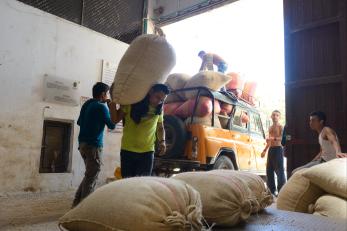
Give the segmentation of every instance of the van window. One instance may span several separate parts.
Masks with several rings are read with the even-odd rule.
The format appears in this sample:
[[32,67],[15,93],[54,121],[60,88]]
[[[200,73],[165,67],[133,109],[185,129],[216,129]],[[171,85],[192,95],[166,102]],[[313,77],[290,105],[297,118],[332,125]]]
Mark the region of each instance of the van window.
[[222,102],[220,102],[221,107],[221,111],[218,115],[219,120],[222,128],[225,129],[229,129],[229,123],[231,115],[233,109],[233,105]]
[[236,108],[233,119],[233,128],[245,130],[248,130],[248,122],[249,118],[248,113],[246,110],[240,108]]
[[250,131],[253,133],[260,134],[258,135],[264,136],[264,135],[262,127],[261,120],[259,114],[251,113],[250,126]]

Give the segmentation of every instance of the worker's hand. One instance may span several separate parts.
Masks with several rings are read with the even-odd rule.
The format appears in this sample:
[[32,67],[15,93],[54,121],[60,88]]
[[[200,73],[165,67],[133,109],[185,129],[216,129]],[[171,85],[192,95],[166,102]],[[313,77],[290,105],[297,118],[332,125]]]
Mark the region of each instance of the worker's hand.
[[159,156],[163,156],[165,154],[166,150],[166,145],[165,141],[161,141],[159,144]]
[[337,153],[336,156],[338,158],[347,158],[347,153]]
[[264,158],[266,154],[266,153],[265,149],[261,154],[261,158]]
[[113,107],[116,108],[117,104],[113,102],[109,99],[106,100],[108,101],[106,101],[109,108]]

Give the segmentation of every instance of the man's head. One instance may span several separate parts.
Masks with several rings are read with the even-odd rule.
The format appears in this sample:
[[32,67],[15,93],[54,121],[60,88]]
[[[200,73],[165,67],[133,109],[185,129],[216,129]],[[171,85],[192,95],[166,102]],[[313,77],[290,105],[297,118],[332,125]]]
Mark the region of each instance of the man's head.
[[198,55],[201,59],[202,58],[206,55],[206,52],[202,50],[202,51],[199,52]]
[[170,92],[168,87],[164,84],[155,84],[151,89],[149,92],[149,102],[151,106],[156,107],[161,104],[163,104],[164,101],[166,97]]
[[278,123],[280,118],[281,114],[279,110],[274,110],[271,115],[271,120],[272,118],[273,123]]
[[319,111],[315,111],[311,113],[310,114],[310,125],[311,129],[316,130],[318,130],[324,127],[326,123],[326,114],[323,112]]
[[108,85],[104,83],[100,82],[97,82],[93,87],[92,91],[93,93],[93,98],[99,100],[103,102],[106,102],[107,100],[107,93],[109,90],[110,89]]

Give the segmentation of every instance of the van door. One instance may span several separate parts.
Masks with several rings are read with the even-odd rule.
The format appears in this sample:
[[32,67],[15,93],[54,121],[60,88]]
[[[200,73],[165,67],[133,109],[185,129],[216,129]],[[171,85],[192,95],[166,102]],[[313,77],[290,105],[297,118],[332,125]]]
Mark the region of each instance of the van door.
[[256,170],[261,173],[264,174],[266,173],[266,163],[267,157],[261,158],[261,154],[265,147],[266,147],[266,143],[265,136],[262,125],[260,115],[256,113],[252,112],[250,114],[250,142],[252,146],[253,155],[255,163],[256,163]]
[[252,156],[252,148],[249,144],[249,138],[250,140],[249,131],[249,120],[248,111],[245,109],[240,107],[236,107],[234,115],[232,119],[230,134],[231,139],[234,140],[236,152],[236,158],[238,162],[238,166],[240,170],[249,170],[251,169],[250,165]]

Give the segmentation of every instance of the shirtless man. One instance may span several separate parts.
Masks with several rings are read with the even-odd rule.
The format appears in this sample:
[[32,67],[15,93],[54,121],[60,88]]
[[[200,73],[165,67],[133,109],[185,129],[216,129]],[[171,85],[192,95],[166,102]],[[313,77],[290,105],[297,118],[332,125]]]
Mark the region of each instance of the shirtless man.
[[208,70],[214,71],[213,65],[216,65],[218,69],[218,72],[225,73],[225,70],[226,72],[228,66],[224,59],[217,55],[212,53],[207,53],[204,51],[200,51],[198,54],[198,56],[202,59],[202,63],[200,68],[199,71]]
[[262,158],[264,158],[266,154],[267,150],[269,150],[268,152],[266,172],[267,176],[267,184],[272,194],[276,195],[275,194],[276,189],[274,172],[277,176],[277,194],[286,182],[284,171],[283,158],[283,148],[281,144],[283,128],[279,123],[279,120],[281,115],[279,111],[276,110],[272,112],[271,118],[274,124],[269,128],[269,137],[267,140],[267,144],[264,150],[261,155]]
[[316,155],[312,161],[305,165],[301,167],[295,169],[292,173],[293,174],[297,171],[304,168],[308,168],[318,164],[323,163],[336,158],[346,158],[347,154],[341,152],[341,148],[338,139],[337,135],[334,130],[326,126],[326,114],[320,111],[315,111],[310,114],[310,126],[312,130],[316,131],[319,135],[320,152]]

